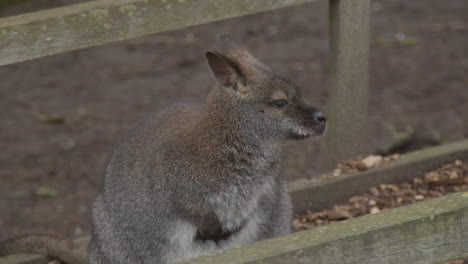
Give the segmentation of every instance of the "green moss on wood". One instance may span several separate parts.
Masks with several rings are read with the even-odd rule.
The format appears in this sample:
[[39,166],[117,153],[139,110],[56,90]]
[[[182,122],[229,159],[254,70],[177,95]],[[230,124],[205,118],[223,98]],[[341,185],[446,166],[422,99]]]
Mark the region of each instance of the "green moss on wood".
[[281,1],[261,0],[252,1],[248,0],[219,0],[215,1],[207,0],[170,0],[100,0],[86,2],[78,4],[0,19],[0,65],[4,65],[68,51],[105,44],[110,42],[124,40],[146,35],[243,15],[275,9],[308,2],[313,0],[286,0]]

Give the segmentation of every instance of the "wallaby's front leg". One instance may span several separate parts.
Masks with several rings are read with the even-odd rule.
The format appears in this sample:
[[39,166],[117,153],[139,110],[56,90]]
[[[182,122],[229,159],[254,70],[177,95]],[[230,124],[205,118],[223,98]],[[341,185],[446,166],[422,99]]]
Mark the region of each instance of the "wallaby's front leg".
[[[277,205],[273,208],[269,207],[264,210],[271,210],[271,216],[267,224],[268,227],[270,227],[271,231],[267,236],[260,238],[263,239],[267,239],[286,235],[291,233],[292,223],[292,206],[290,197],[288,193],[287,186],[286,182],[283,181],[278,187],[278,191],[276,192],[273,201],[269,204],[273,204]],[[263,205],[261,202],[261,208]]]

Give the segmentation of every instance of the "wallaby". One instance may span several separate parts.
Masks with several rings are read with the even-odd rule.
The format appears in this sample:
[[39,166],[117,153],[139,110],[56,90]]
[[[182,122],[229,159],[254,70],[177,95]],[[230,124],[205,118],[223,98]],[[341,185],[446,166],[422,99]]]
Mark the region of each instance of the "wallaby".
[[[93,229],[88,258],[90,264],[126,264],[131,263],[168,264],[261,240],[288,234],[291,228],[292,208],[285,181],[280,172],[282,146],[285,139],[300,139],[323,133],[327,124],[325,114],[318,108],[307,103],[298,87],[289,80],[276,74],[268,67],[223,34],[217,37],[216,51],[206,52],[206,60],[216,80],[205,105],[180,105],[152,115],[137,127],[114,149],[105,171],[105,182],[93,205]],[[9,246],[5,243],[0,246],[0,251]]]

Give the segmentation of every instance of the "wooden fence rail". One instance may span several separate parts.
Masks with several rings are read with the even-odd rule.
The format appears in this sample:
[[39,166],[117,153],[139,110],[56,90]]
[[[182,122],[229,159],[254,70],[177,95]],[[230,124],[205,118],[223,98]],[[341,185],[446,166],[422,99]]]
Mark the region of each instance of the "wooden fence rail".
[[238,16],[261,12],[304,3],[312,1],[313,0],[218,0],[214,1],[210,0],[97,0],[52,9],[0,19],[0,65],[5,65],[50,55],[104,44],[108,43],[181,28]]
[[[225,251],[217,255],[201,257],[182,262],[181,264],[302,264],[310,263],[319,264],[373,264],[377,263],[388,264],[435,264],[468,256],[468,192],[451,195],[373,214],[321,227],[295,233],[286,236],[260,242]],[[44,258],[31,257],[30,262],[26,262],[17,256],[0,259],[0,264],[44,264],[48,261]]]

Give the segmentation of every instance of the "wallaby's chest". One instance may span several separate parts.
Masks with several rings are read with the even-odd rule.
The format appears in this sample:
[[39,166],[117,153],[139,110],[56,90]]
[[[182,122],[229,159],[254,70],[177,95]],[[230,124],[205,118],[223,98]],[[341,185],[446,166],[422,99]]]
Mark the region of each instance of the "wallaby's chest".
[[274,195],[275,185],[275,178],[270,176],[265,178],[260,182],[250,182],[247,180],[233,183],[227,186],[218,192],[208,197],[208,203],[211,209],[217,217],[223,229],[230,230],[235,230],[246,224],[246,222],[256,214],[261,213],[257,210],[261,199],[266,196]]

